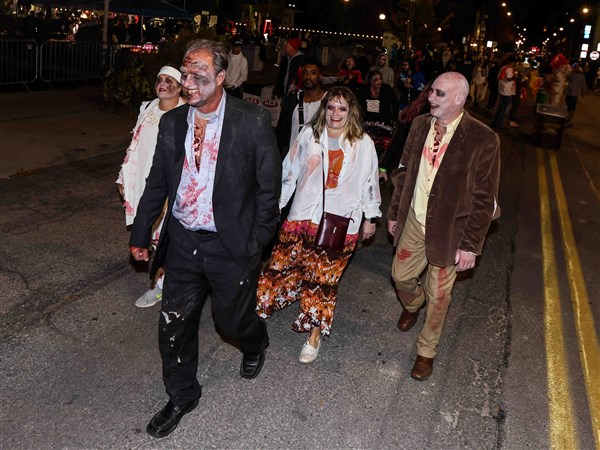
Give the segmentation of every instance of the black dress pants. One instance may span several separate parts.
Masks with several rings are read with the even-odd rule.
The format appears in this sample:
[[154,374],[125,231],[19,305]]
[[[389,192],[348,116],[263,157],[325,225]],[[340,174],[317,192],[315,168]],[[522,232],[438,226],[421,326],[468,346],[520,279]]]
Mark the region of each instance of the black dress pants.
[[269,341],[265,322],[256,315],[256,291],[259,272],[260,254],[255,258],[240,261],[232,259],[222,245],[217,233],[201,234],[187,230],[172,216],[168,223],[168,246],[165,259],[165,277],[159,327],[159,346],[163,367],[163,379],[167,393],[174,404],[179,406],[200,397],[200,386],[196,377],[198,362],[198,330],[201,313],[206,297],[210,295],[213,315],[217,328],[222,335],[237,343],[244,353],[261,353],[268,345]]

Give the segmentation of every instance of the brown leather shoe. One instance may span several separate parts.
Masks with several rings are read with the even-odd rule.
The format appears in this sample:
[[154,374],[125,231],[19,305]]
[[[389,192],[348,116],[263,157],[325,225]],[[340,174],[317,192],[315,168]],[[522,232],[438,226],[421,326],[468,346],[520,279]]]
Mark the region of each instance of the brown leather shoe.
[[405,309],[403,309],[398,322],[398,327],[401,331],[405,332],[410,330],[414,326],[417,321],[419,317],[420,309],[416,312],[412,313]]
[[414,365],[411,371],[410,376],[414,379],[420,381],[424,381],[428,379],[431,375],[433,371],[434,358],[428,358],[423,356],[417,355]]

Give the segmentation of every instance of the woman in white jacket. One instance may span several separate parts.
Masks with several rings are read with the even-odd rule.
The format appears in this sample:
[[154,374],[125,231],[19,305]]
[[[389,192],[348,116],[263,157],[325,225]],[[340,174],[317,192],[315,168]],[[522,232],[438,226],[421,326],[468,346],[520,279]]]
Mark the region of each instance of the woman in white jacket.
[[[309,363],[317,358],[323,337],[330,334],[336,302],[339,281],[360,237],[364,240],[373,237],[376,227],[376,219],[381,216],[377,157],[373,141],[362,129],[359,103],[351,90],[345,87],[335,87],[327,93],[312,121],[302,130],[283,163],[282,190],[279,206],[283,208],[294,194],[290,211],[281,228],[269,262],[260,277],[257,297],[257,313],[264,318],[270,317],[272,313],[300,299],[300,312],[292,327],[294,331],[311,333],[304,344],[300,355],[300,362]],[[324,209],[330,213],[351,218],[343,250],[324,249],[315,245],[315,239]]]
[[[165,66],[160,69],[155,83],[156,99],[142,103],[136,125],[133,130],[133,136],[128,148],[116,182],[124,202],[126,226],[132,226],[136,213],[138,204],[143,193],[146,180],[151,168],[157,140],[159,122],[164,113],[185,103],[180,82],[181,75],[178,70],[170,66]],[[163,276],[159,275],[154,286],[136,300],[135,305],[139,307],[150,307],[162,300],[162,284]],[[164,211],[155,224],[153,232],[152,245],[156,248],[164,217]]]

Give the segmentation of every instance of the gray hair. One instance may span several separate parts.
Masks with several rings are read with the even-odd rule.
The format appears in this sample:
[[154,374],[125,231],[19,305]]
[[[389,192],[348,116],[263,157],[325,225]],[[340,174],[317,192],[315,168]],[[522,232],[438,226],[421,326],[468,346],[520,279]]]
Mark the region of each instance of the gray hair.
[[227,52],[225,47],[222,43],[215,41],[203,39],[198,39],[190,41],[185,51],[184,58],[185,59],[189,53],[199,50],[207,49],[212,54],[214,67],[216,74],[227,70],[228,64]]

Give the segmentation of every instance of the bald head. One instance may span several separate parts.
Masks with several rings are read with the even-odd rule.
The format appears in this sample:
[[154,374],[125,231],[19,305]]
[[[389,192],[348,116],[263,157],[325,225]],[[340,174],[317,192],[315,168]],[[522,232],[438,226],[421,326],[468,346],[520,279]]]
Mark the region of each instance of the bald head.
[[457,72],[445,72],[437,77],[433,84],[428,98],[431,108],[431,114],[439,120],[440,124],[445,126],[457,118],[462,112],[469,93],[469,84],[465,77]]
[[463,75],[458,72],[445,72],[438,77],[438,79],[444,79],[449,83],[453,90],[455,95],[457,95],[461,100],[462,105],[464,105],[468,97],[470,88],[469,83]]

